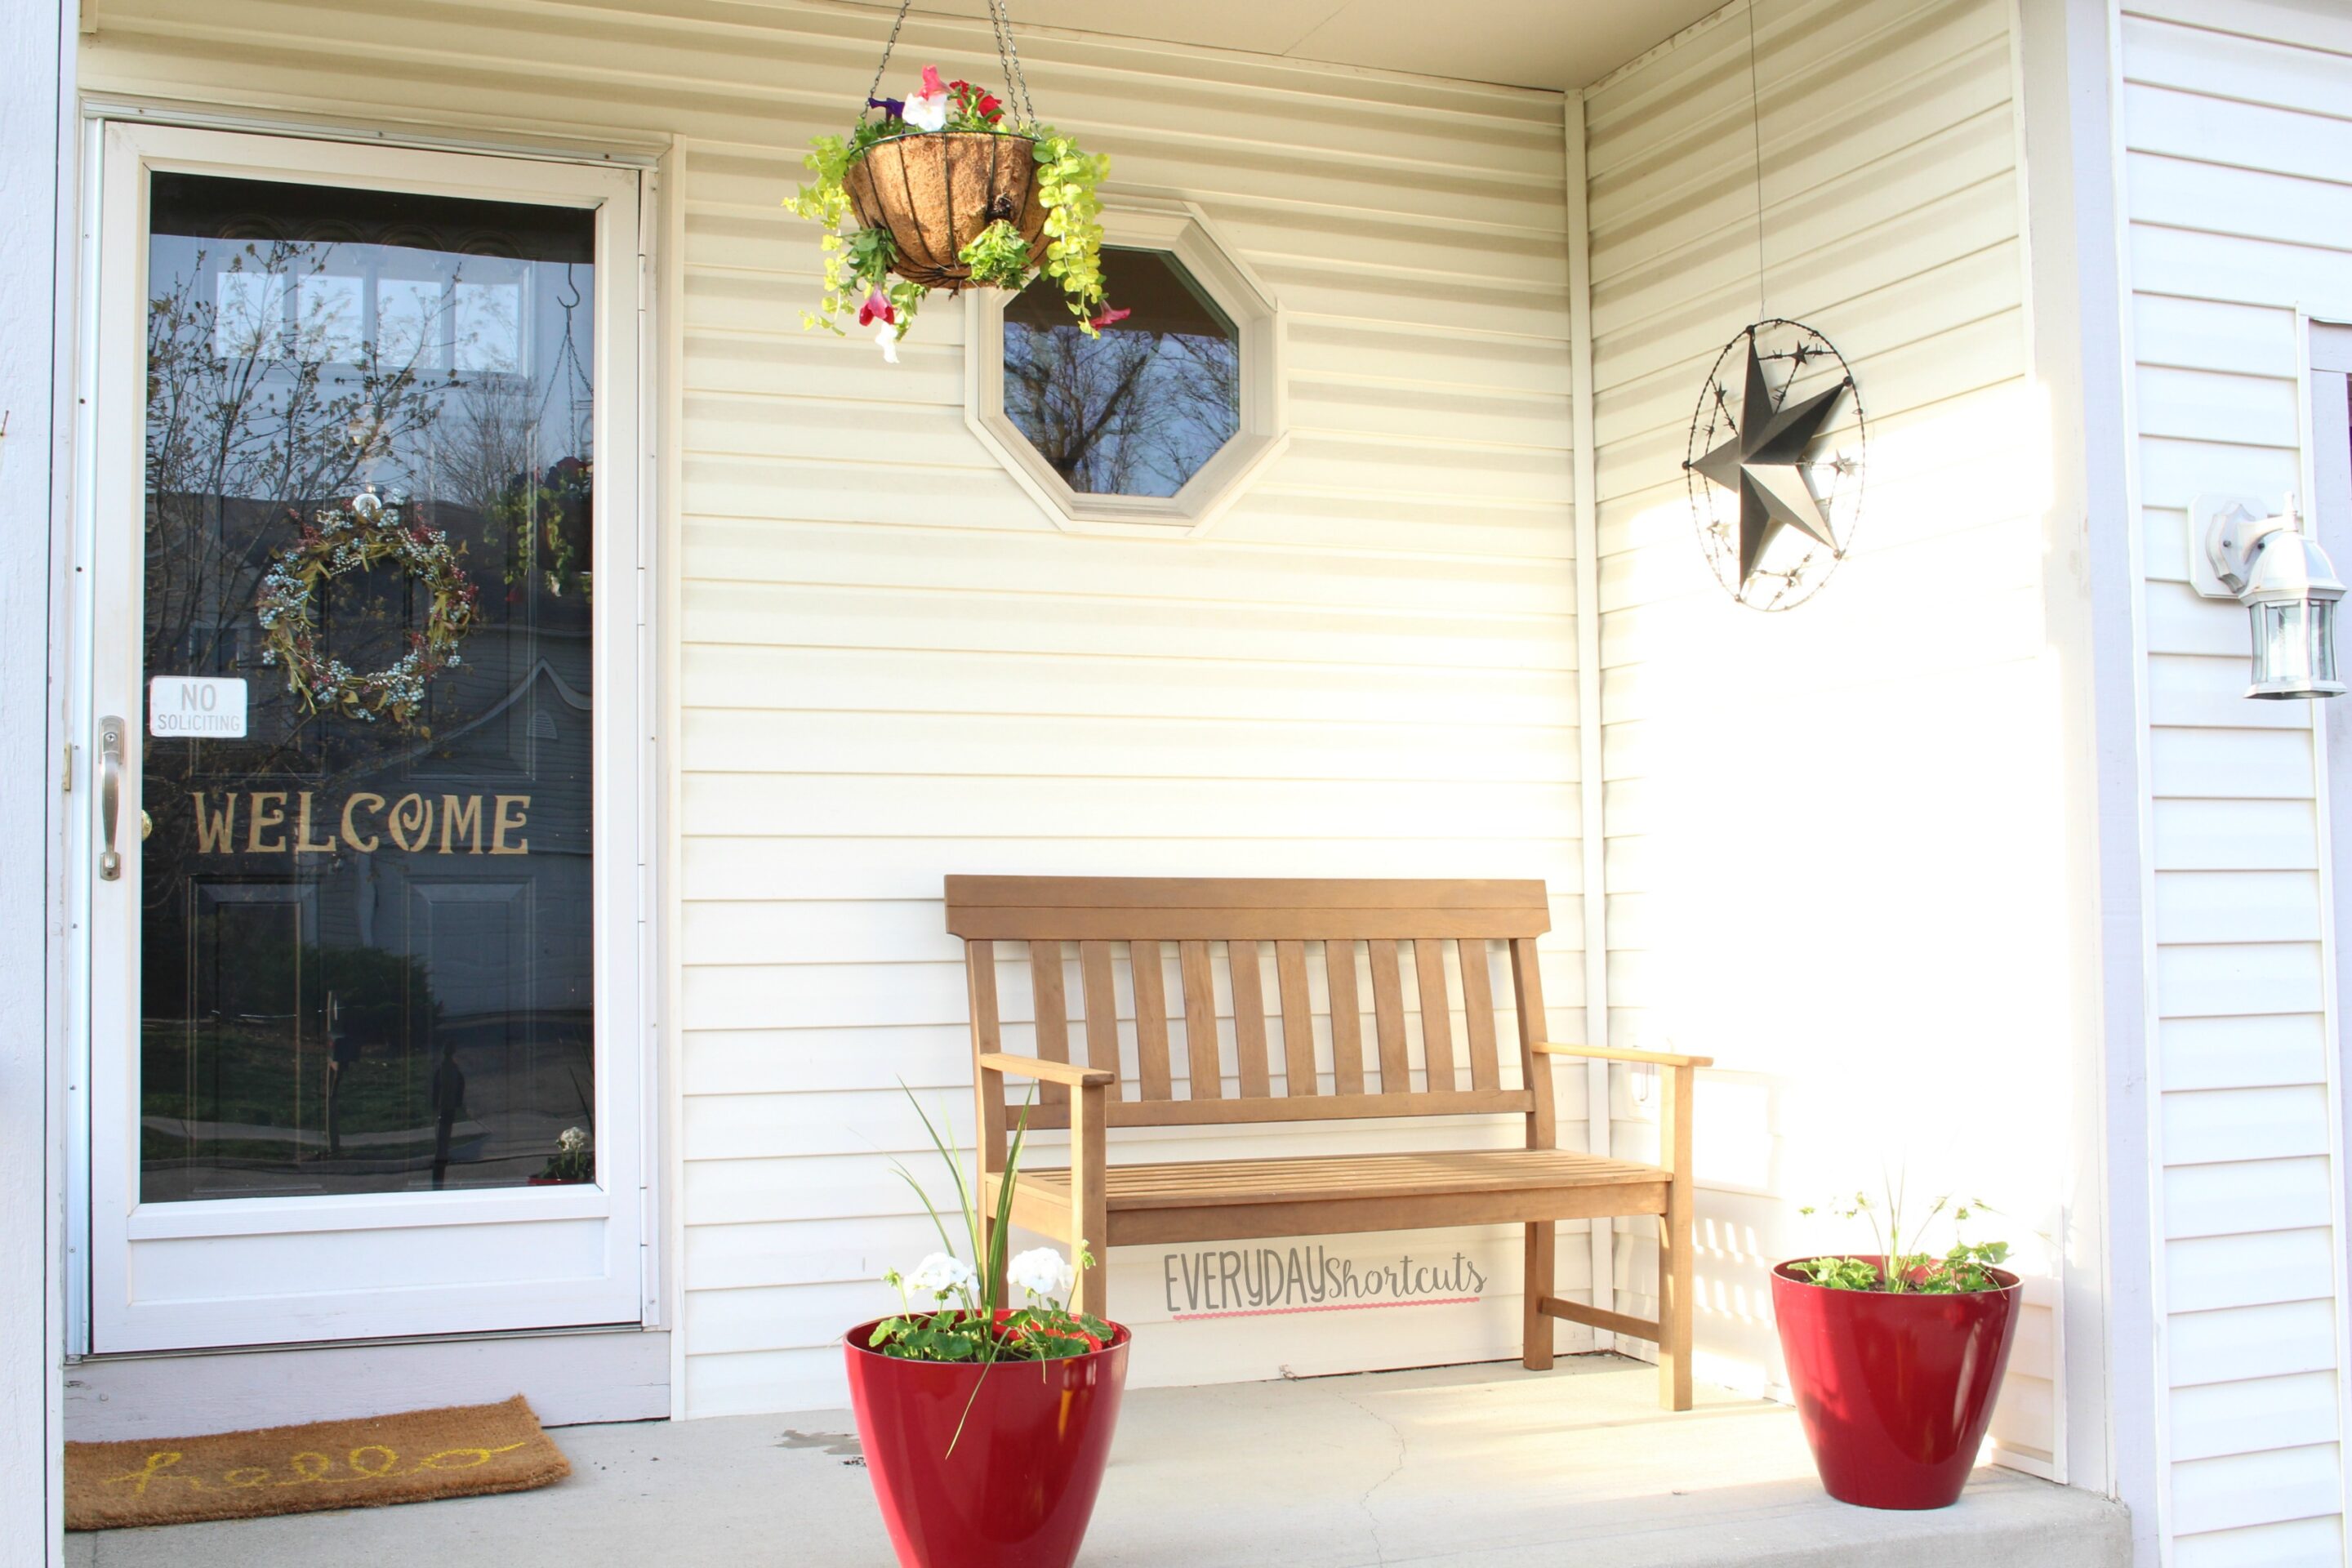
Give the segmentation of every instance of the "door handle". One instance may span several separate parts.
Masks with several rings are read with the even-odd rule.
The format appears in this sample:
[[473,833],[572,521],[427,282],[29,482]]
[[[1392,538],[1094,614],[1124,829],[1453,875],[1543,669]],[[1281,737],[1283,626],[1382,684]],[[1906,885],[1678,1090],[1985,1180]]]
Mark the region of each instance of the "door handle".
[[100,862],[100,877],[106,881],[120,879],[122,860],[116,847],[123,759],[124,721],[119,717],[110,716],[101,719],[100,728],[100,800],[103,843]]

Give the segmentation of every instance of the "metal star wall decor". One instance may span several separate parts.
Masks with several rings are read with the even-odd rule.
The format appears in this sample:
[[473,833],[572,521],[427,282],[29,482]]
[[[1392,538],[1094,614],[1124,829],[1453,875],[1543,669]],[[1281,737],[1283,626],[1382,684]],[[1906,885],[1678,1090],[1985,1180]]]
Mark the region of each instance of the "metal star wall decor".
[[[1685,468],[1695,526],[1716,576],[1739,603],[1761,610],[1789,609],[1817,592],[1850,547],[1859,519],[1867,430],[1853,378],[1841,353],[1822,335],[1800,322],[1773,318],[1745,329],[1720,352],[1694,415]],[[1726,380],[1736,357],[1743,362],[1737,407]],[[1850,409],[1851,431],[1841,423]]]

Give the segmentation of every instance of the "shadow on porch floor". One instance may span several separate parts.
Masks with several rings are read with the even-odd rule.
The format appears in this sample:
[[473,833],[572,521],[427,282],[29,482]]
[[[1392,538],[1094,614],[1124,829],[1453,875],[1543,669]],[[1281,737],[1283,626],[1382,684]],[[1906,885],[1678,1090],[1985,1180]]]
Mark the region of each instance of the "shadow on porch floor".
[[[1142,1391],[1129,1397],[1083,1568],[1350,1568],[1369,1564],[1518,1568],[1607,1562],[1614,1568],[1695,1568],[1923,1560],[1963,1542],[1966,1558],[2013,1568],[2121,1568],[2129,1562],[2123,1510],[2085,1494],[1995,1469],[1981,1469],[1957,1508],[1932,1513],[1880,1513],[1838,1505],[1820,1492],[1791,1411],[1702,1387],[1698,1409],[1680,1416],[1657,1410],[1651,1368],[1612,1356],[1567,1358],[1549,1374],[1495,1364],[1290,1382]],[[68,1537],[67,1563],[96,1568],[291,1568],[321,1563],[571,1565],[777,1564],[817,1568],[894,1568],[844,1412],[559,1429],[555,1436],[575,1465],[571,1479],[538,1492],[357,1511]]]

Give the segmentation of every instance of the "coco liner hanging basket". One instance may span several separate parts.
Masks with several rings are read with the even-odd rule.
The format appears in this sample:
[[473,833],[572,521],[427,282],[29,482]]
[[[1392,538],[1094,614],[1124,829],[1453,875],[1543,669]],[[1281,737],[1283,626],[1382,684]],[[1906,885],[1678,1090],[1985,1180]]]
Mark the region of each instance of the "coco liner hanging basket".
[[958,257],[994,223],[1010,222],[1025,244],[1032,267],[1045,263],[1047,210],[1041,201],[1034,138],[1007,132],[941,132],[895,136],[872,143],[844,177],[856,221],[863,229],[887,231],[896,251],[891,268],[899,278],[930,289],[958,292],[973,282],[971,267]]
[[1038,279],[1060,290],[1080,331],[1090,334],[1118,315],[1104,311],[1099,185],[1108,160],[1087,153],[1035,117],[1002,0],[989,0],[1005,98],[927,65],[903,99],[881,96],[899,28],[892,30],[863,111],[846,137],[819,136],[803,162],[815,177],[784,205],[824,227],[824,292],[820,309],[803,315],[805,325],[840,332],[845,317],[872,329],[889,359],[928,293],[988,286],[1018,291]]

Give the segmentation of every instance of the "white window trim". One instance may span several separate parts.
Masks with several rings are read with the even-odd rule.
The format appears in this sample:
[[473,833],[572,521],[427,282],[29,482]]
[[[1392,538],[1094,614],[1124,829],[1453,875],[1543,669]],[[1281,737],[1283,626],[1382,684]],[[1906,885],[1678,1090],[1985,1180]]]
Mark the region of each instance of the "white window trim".
[[1106,247],[1165,251],[1178,260],[1234,322],[1240,336],[1242,406],[1238,432],[1171,498],[1080,495],[1056,473],[1003,412],[1002,326],[1011,295],[1002,289],[974,289],[966,294],[966,425],[1058,527],[1069,531],[1165,537],[1192,536],[1207,531],[1288,443],[1284,320],[1279,302],[1192,203],[1163,195],[1125,195],[1112,197],[1103,216]]

